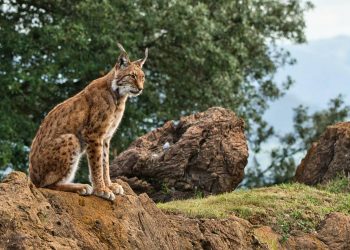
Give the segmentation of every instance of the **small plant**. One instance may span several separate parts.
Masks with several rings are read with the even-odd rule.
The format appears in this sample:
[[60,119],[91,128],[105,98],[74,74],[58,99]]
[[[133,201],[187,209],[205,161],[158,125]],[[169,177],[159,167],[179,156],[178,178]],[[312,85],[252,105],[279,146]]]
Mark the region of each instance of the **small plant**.
[[200,199],[204,197],[204,193],[203,192],[200,188],[196,187],[195,188],[195,198]]
[[161,185],[161,192],[165,194],[170,194],[171,190],[168,186],[168,184],[164,182],[162,182]]
[[291,228],[290,221],[283,219],[285,218],[280,218],[277,223],[279,227],[279,230],[282,236],[281,242],[286,242],[288,239],[290,235]]
[[333,180],[324,185],[319,185],[319,189],[323,189],[332,193],[340,193],[349,192],[350,190],[350,177],[348,176],[340,175],[342,176],[338,176],[335,180]]

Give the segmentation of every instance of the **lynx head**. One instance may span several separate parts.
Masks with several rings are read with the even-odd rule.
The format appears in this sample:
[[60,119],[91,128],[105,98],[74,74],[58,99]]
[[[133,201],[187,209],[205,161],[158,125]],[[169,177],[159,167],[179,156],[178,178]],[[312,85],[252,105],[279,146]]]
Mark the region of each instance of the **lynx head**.
[[142,71],[142,67],[146,60],[148,56],[148,49],[145,50],[145,58],[141,59],[131,62],[125,50],[122,45],[118,43],[118,46],[121,51],[121,53],[115,66],[114,73],[114,78],[111,85],[112,89],[117,95],[122,96],[128,95],[129,96],[135,96],[140,95],[144,87],[144,83],[145,79],[144,72]]

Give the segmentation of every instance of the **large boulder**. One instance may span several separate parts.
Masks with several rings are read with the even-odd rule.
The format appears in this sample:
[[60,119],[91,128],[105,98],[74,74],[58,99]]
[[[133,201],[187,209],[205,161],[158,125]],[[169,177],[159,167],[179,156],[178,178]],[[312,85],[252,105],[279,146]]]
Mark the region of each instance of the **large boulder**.
[[298,167],[296,172],[295,179],[296,181],[310,185],[314,185],[320,183],[325,183],[341,175],[348,175],[350,171],[350,122],[343,122],[328,127],[317,142],[314,143],[301,163]]
[[112,163],[110,172],[112,177],[117,177],[126,181],[137,192],[146,192],[156,201],[164,201],[172,199],[186,198],[197,195],[215,194],[234,190],[243,179],[244,169],[247,163],[248,153],[247,142],[244,133],[244,121],[236,116],[231,110],[215,107],[203,112],[180,118],[178,123],[170,121],[162,127],[150,132],[134,141],[129,148],[116,157]]

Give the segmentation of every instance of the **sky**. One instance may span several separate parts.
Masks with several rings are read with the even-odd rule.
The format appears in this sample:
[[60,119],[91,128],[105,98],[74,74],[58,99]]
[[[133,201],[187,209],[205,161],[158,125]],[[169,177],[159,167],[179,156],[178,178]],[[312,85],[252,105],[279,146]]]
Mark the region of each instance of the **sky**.
[[[293,66],[289,66],[282,69],[277,73],[276,80],[281,82],[288,74],[294,79],[295,83],[285,96],[277,101],[271,104],[270,109],[266,112],[265,117],[275,128],[281,134],[292,131],[293,117],[293,109],[299,105],[309,106],[311,112],[325,108],[330,99],[335,97],[340,94],[344,95],[346,104],[350,105],[350,0],[310,0],[314,3],[315,8],[306,14],[306,34],[308,43],[301,45],[286,44],[282,45],[290,51],[292,56],[297,59],[297,64]],[[263,154],[259,158],[263,166],[268,163],[267,152],[274,146],[278,146],[278,143],[271,141],[264,146],[266,146]]]
[[297,64],[292,66],[288,66],[282,69],[277,73],[276,80],[281,82],[289,74],[296,82],[287,93],[287,95],[271,105],[270,109],[266,114],[266,119],[272,123],[278,131],[283,132],[291,131],[292,127],[293,108],[301,104],[310,107],[311,111],[319,110],[326,107],[330,99],[335,97],[340,94],[344,95],[346,103],[350,105],[350,4],[350,0],[314,0],[315,8],[306,14],[306,35],[309,43],[298,45],[284,45],[297,60]]
[[310,41],[322,39],[331,38],[342,35],[350,36],[350,17],[349,13],[350,9],[350,0],[310,0],[315,4],[315,9],[306,14],[306,19],[307,27],[306,31],[307,37]]

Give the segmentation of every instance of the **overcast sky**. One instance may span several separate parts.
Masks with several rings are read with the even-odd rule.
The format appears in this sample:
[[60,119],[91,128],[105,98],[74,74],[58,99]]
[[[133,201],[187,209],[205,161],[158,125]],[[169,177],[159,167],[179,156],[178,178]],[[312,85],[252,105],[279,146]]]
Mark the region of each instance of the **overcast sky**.
[[350,35],[350,0],[311,0],[314,4],[316,6],[314,10],[310,11],[306,16],[307,28],[306,32],[308,40],[316,40],[321,39],[330,38],[341,35]]

